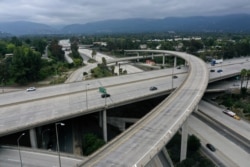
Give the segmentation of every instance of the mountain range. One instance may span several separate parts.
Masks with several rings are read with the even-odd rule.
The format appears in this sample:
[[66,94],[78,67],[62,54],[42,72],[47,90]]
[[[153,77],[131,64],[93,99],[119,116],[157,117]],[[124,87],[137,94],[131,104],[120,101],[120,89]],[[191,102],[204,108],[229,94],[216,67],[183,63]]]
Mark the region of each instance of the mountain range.
[[235,15],[215,16],[204,16],[182,17],[169,17],[162,19],[145,19],[141,18],[133,19],[109,20],[94,22],[83,24],[74,24],[68,25],[60,29],[54,28],[51,26],[44,24],[37,23],[24,21],[10,22],[0,23],[0,35],[5,34],[18,36],[23,35],[31,35],[54,34],[83,34],[112,33],[132,33],[155,32],[165,32],[169,31],[184,32],[233,32],[237,33],[241,32],[250,33],[250,14],[233,14]]

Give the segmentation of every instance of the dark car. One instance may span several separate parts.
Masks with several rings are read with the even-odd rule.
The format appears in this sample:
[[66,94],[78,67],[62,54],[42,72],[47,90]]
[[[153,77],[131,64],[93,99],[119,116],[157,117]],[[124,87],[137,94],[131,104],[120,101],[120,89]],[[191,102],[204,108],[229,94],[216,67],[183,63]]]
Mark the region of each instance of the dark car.
[[224,72],[222,71],[224,70],[220,69],[216,71],[219,73]]
[[178,76],[173,76],[174,79],[178,78]]
[[213,69],[211,69],[210,72],[215,72],[215,70]]
[[216,150],[215,147],[211,144],[207,143],[209,144],[205,144],[207,145],[205,146],[213,152],[217,151]]
[[177,69],[181,69],[180,65],[179,67],[178,65]]
[[150,91],[158,90],[157,89],[157,87],[153,86],[151,88],[150,86]]
[[110,97],[110,94],[105,93],[100,96],[103,98]]

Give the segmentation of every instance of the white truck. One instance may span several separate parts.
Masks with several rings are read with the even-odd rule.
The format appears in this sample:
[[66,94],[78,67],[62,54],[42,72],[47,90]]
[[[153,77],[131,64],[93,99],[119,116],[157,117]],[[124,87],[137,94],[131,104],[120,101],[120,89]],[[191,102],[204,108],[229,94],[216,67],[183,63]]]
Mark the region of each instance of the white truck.
[[240,120],[240,117],[236,115],[237,114],[231,111],[226,109],[227,110],[223,110],[223,113],[227,114],[228,116],[232,117],[237,120]]
[[223,61],[223,59],[212,59],[211,61],[211,65],[214,66],[216,64],[221,64]]

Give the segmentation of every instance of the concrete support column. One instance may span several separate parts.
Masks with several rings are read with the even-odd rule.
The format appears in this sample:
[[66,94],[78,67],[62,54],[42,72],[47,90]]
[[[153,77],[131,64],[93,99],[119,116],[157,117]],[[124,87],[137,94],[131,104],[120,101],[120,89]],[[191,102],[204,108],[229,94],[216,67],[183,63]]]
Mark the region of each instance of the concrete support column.
[[99,114],[99,127],[103,128],[101,127],[103,127],[102,124],[103,126],[102,115],[102,111],[100,111]]
[[[139,57],[139,52],[137,52],[137,56]],[[137,59],[137,62],[139,62],[139,59]]]
[[177,61],[177,57],[175,55],[174,60],[174,67],[176,67]]
[[198,112],[198,105],[197,105],[194,110],[194,112]]
[[72,125],[72,135],[73,154],[81,156],[83,155],[82,150],[82,126],[78,126],[81,124],[81,121],[77,120],[78,121],[71,121]]
[[103,137],[105,142],[107,142],[107,124],[106,111],[106,106],[103,112],[103,123],[102,121],[103,125]]
[[164,146],[162,150],[162,151],[166,158],[168,162],[170,167],[174,167],[173,163],[171,159],[165,146]]
[[188,134],[188,124],[187,120],[183,123],[182,128],[182,133],[181,146],[181,150],[180,161],[182,161],[186,159],[187,148]]
[[154,56],[152,52],[152,56],[151,57],[153,61],[154,57]]
[[162,60],[162,64],[164,67],[165,63],[165,54],[163,54]]
[[38,148],[37,144],[37,140],[36,131],[34,128],[29,130],[30,139],[31,147],[34,148]]

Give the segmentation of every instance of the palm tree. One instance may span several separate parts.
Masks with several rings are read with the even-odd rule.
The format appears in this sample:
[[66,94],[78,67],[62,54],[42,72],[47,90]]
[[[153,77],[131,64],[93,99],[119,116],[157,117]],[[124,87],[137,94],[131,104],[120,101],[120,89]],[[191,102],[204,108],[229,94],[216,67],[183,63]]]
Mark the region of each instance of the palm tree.
[[92,58],[95,59],[96,54],[97,54],[95,50],[92,50]]
[[240,73],[241,77],[241,88],[242,90],[242,86],[244,81],[247,74],[247,70],[246,69],[242,69]]
[[247,75],[246,89],[248,86],[248,81],[250,78],[250,70],[247,70],[246,77]]

